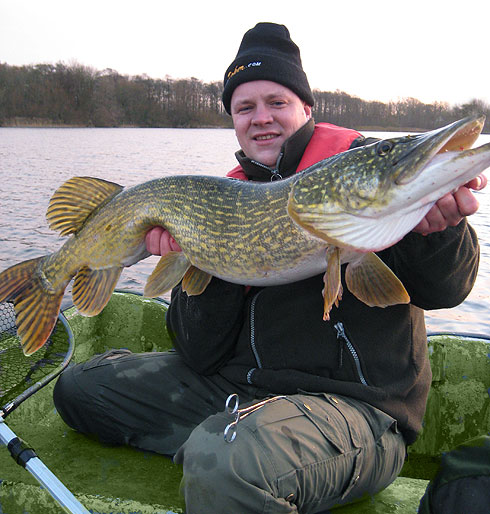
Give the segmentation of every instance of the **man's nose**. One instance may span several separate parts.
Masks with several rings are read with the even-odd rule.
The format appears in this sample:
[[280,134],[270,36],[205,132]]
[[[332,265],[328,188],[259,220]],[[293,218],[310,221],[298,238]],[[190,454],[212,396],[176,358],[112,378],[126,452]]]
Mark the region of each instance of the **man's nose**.
[[256,125],[261,125],[273,122],[273,117],[270,109],[265,105],[257,105],[252,119],[252,123]]

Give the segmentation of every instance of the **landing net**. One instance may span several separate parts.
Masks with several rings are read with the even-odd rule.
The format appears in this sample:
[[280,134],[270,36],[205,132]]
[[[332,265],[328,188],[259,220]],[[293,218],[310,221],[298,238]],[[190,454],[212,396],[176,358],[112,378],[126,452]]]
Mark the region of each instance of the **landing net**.
[[23,354],[21,344],[17,334],[14,308],[11,303],[0,303],[0,414],[3,418],[12,411],[26,399],[36,392],[59,374],[68,365],[73,353],[73,335],[64,315],[60,314],[58,322],[53,332],[44,346],[36,352],[28,357]]

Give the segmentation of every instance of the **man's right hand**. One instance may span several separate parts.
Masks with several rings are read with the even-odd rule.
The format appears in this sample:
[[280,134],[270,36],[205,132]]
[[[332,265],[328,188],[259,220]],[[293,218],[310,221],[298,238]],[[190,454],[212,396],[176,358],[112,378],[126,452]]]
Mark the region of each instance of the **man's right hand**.
[[159,255],[163,256],[171,251],[182,251],[178,244],[166,229],[157,226],[148,231],[145,237],[147,251],[154,255]]

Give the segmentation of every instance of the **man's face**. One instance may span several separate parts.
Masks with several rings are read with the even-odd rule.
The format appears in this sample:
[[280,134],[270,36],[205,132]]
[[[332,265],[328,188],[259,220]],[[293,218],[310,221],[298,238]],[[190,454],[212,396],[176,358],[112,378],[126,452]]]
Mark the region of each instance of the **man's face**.
[[311,107],[305,104],[296,94],[286,87],[271,81],[260,80],[243,83],[234,90],[231,100],[231,112],[237,139],[245,155],[268,166],[275,166],[282,144],[305,123],[311,116]]

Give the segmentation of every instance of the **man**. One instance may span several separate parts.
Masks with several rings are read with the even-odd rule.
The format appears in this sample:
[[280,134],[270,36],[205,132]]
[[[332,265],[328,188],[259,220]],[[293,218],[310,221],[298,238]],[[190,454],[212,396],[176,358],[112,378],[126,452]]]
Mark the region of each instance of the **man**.
[[[55,389],[55,404],[66,422],[82,432],[97,434],[104,441],[127,444],[173,456],[184,468],[183,490],[188,513],[315,513],[378,491],[394,481],[403,464],[407,445],[414,441],[420,429],[431,377],[427,354],[423,309],[450,307],[459,304],[471,290],[479,266],[477,237],[464,218],[478,209],[470,189],[462,188],[439,202],[413,232],[379,255],[396,273],[408,290],[413,303],[380,309],[367,307],[344,288],[344,298],[327,323],[322,320],[321,275],[283,286],[248,288],[214,278],[202,295],[189,297],[178,285],[173,291],[166,321],[177,352],[135,355],[117,350],[65,371]],[[262,181],[279,180],[325,157],[367,143],[359,132],[326,124],[315,125],[311,115],[313,97],[301,64],[299,50],[283,25],[260,23],[245,34],[236,58],[225,73],[223,103],[232,118],[241,150],[236,154],[240,165],[228,174],[235,178]],[[231,393],[239,394],[240,406],[274,395],[280,395],[240,420],[233,443],[226,442],[222,434],[231,420],[223,411],[225,401]],[[181,249],[164,228],[153,228],[147,235],[147,249],[155,255]],[[485,186],[483,176],[470,185],[478,189]]]

